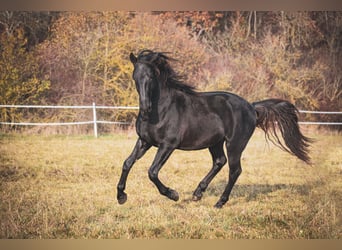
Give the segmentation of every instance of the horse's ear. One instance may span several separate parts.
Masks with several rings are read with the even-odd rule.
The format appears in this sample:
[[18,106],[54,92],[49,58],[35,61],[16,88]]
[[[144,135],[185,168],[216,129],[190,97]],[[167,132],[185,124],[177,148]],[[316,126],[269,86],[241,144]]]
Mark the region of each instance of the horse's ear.
[[137,57],[132,53],[130,53],[130,60],[134,65],[137,61]]

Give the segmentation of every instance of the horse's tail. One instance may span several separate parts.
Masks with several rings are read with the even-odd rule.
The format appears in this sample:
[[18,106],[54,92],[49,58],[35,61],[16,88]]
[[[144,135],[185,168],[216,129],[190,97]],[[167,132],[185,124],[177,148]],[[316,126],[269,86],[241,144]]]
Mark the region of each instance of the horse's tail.
[[[292,104],[290,102],[278,99],[269,99],[264,101],[256,102],[252,103],[255,109],[257,117],[257,122],[256,126],[264,130],[266,138],[272,141],[276,145],[282,149],[296,156],[300,159],[309,164],[310,162],[309,151],[309,147],[313,140],[303,135],[300,130],[298,123],[297,108]],[[282,143],[277,134],[277,127],[280,132],[286,145]]]

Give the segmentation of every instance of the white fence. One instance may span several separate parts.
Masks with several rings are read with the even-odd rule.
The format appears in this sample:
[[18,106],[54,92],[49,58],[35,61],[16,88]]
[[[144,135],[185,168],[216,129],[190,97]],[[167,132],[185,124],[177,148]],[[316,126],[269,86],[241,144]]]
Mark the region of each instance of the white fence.
[[[0,105],[0,108],[30,108],[53,109],[92,109],[93,116],[92,120],[88,121],[72,122],[41,123],[21,122],[0,122],[0,124],[4,125],[33,126],[55,126],[72,125],[76,125],[93,124],[94,130],[94,135],[97,139],[98,135],[97,128],[97,124],[111,124],[120,125],[131,124],[128,122],[109,121],[101,120],[97,120],[97,114],[96,109],[103,109],[126,110],[139,110],[139,107],[133,106],[98,106],[94,103],[90,106],[56,106],[34,105]],[[333,114],[342,115],[342,112],[338,111],[313,111],[299,110],[300,113],[315,114],[326,114],[330,115]],[[319,122],[301,121],[300,124],[307,125],[342,125],[342,122]]]
[[94,102],[92,106],[56,106],[34,105],[0,105],[0,108],[20,108],[55,109],[92,109],[93,116],[92,120],[88,121],[72,122],[55,122],[43,123],[21,122],[0,122],[0,124],[4,125],[33,126],[52,126],[75,125],[80,125],[93,124],[94,130],[94,135],[97,139],[98,136],[97,127],[98,124],[111,124],[120,125],[131,124],[128,122],[109,121],[101,120],[97,120],[97,114],[96,109],[104,109],[127,110],[138,110],[140,107],[130,106],[132,107],[126,106],[97,106]]

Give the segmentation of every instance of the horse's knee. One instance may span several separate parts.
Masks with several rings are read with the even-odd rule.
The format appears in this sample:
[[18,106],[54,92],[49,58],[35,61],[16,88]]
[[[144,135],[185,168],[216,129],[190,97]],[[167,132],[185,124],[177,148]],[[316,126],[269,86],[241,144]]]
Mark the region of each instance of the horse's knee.
[[129,157],[129,158],[126,159],[123,164],[122,170],[125,171],[129,171],[135,162],[135,160],[134,160]]
[[130,164],[128,164],[127,160],[126,160],[123,165],[122,167],[122,171],[129,171],[130,169]]
[[218,163],[222,165],[222,166],[226,164],[227,163],[227,159],[224,155],[219,158],[219,162]]
[[212,170],[215,174],[216,176],[216,172],[217,173],[221,170],[224,165],[225,164],[217,163],[213,165]]
[[214,169],[215,167],[218,171],[219,170],[226,164],[227,160],[227,159],[224,155],[216,159],[216,161],[214,163]]

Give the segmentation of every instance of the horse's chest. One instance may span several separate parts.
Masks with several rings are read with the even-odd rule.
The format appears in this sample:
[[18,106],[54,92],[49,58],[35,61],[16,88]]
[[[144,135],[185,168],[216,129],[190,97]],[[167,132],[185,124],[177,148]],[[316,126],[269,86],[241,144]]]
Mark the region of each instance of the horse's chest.
[[140,138],[141,138],[145,141],[155,146],[161,145],[159,144],[166,141],[164,140],[170,139],[175,136],[174,130],[173,132],[172,130],[172,126],[169,125],[171,124],[151,124],[147,122],[142,122],[137,125],[137,132]]

